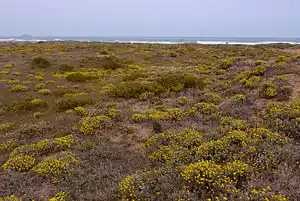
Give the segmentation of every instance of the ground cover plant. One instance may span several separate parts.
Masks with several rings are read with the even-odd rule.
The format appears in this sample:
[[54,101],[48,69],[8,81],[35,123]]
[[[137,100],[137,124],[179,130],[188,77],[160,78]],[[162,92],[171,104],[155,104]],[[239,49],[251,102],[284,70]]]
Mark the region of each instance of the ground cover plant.
[[67,200],[142,201],[148,200],[163,201],[173,200],[182,201],[224,201],[228,200],[273,201],[300,200],[300,70],[300,45],[257,45],[253,46],[233,45],[206,45],[186,44],[182,45],[54,42],[29,43],[25,42],[1,42],[0,50],[0,200]]

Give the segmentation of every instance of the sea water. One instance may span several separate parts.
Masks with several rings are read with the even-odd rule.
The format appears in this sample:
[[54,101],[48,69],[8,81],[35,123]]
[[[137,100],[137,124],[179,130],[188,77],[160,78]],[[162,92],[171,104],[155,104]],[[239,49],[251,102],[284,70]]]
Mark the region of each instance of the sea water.
[[138,43],[161,44],[226,44],[247,45],[270,44],[286,43],[289,44],[300,44],[300,37],[296,38],[287,38],[289,37],[284,38],[266,37],[50,37],[37,37],[28,36],[24,37],[0,37],[0,41],[28,41],[32,42],[51,41],[69,41],[92,42],[99,42],[122,43]]

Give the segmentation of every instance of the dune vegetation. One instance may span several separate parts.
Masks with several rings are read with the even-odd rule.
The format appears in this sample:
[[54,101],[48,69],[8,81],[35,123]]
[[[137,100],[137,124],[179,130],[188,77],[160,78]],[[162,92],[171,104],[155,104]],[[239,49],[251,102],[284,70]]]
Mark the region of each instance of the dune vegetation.
[[170,200],[181,201],[245,201],[295,201],[300,199],[300,45],[259,45],[253,46],[231,45],[180,45],[56,42],[23,43],[3,42],[0,47],[0,200],[36,200],[67,201],[79,200],[166,201]]

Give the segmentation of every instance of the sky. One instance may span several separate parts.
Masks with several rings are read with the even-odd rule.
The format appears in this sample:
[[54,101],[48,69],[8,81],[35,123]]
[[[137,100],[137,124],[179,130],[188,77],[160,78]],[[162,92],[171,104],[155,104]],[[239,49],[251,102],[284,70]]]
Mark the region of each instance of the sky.
[[263,37],[300,37],[300,0],[25,0],[0,0],[0,36],[18,36],[24,34],[29,34],[33,36],[137,36],[160,37]]

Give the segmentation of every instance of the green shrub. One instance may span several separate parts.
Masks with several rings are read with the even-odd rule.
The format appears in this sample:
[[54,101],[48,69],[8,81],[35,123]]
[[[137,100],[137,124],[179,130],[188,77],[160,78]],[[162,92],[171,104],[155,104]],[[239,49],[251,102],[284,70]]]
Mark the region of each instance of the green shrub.
[[246,101],[246,96],[243,94],[236,94],[236,95],[232,97],[232,98],[234,105],[239,106],[240,105],[244,105]]
[[45,84],[36,84],[35,87],[35,89],[41,89],[45,88]]
[[70,89],[55,89],[57,90],[53,90],[52,92],[56,97],[60,97],[65,95],[68,94],[72,94],[79,93],[77,91]]
[[71,72],[75,70],[76,69],[72,66],[67,64],[61,64],[59,68],[59,71],[62,73],[67,72]]
[[233,67],[234,61],[234,60],[230,58],[231,59],[224,59],[221,64],[220,67],[222,69],[227,69],[231,67],[232,65]]
[[51,65],[51,63],[47,60],[41,57],[37,57],[33,59],[32,62],[32,68],[37,68],[46,69],[50,67]]
[[214,103],[215,104],[219,104],[221,102],[222,98],[217,94],[209,92],[208,92],[204,94],[203,97],[203,101],[208,102]]
[[132,72],[131,72],[127,74],[123,77],[123,81],[134,81],[139,78],[143,78],[147,76],[146,75],[140,71],[134,71]]
[[10,110],[15,111],[25,111],[41,109],[49,107],[48,106],[48,102],[45,100],[39,99],[25,98],[24,100],[16,101],[12,103],[9,107]]
[[71,82],[84,82],[90,80],[95,79],[95,76],[88,75],[80,72],[73,72],[75,73],[71,73],[66,76],[66,79]]
[[77,93],[73,94],[66,94],[61,98],[56,101],[56,105],[59,111],[63,111],[71,109],[73,109],[79,106],[83,106],[91,104],[94,102],[94,99],[91,97],[83,93]]
[[126,67],[124,63],[117,57],[113,56],[108,56],[104,57],[101,61],[101,66],[105,69],[110,69],[114,70],[119,68],[123,68]]
[[26,92],[28,89],[28,87],[23,85],[13,85],[12,87],[11,85],[10,91],[13,92]]

